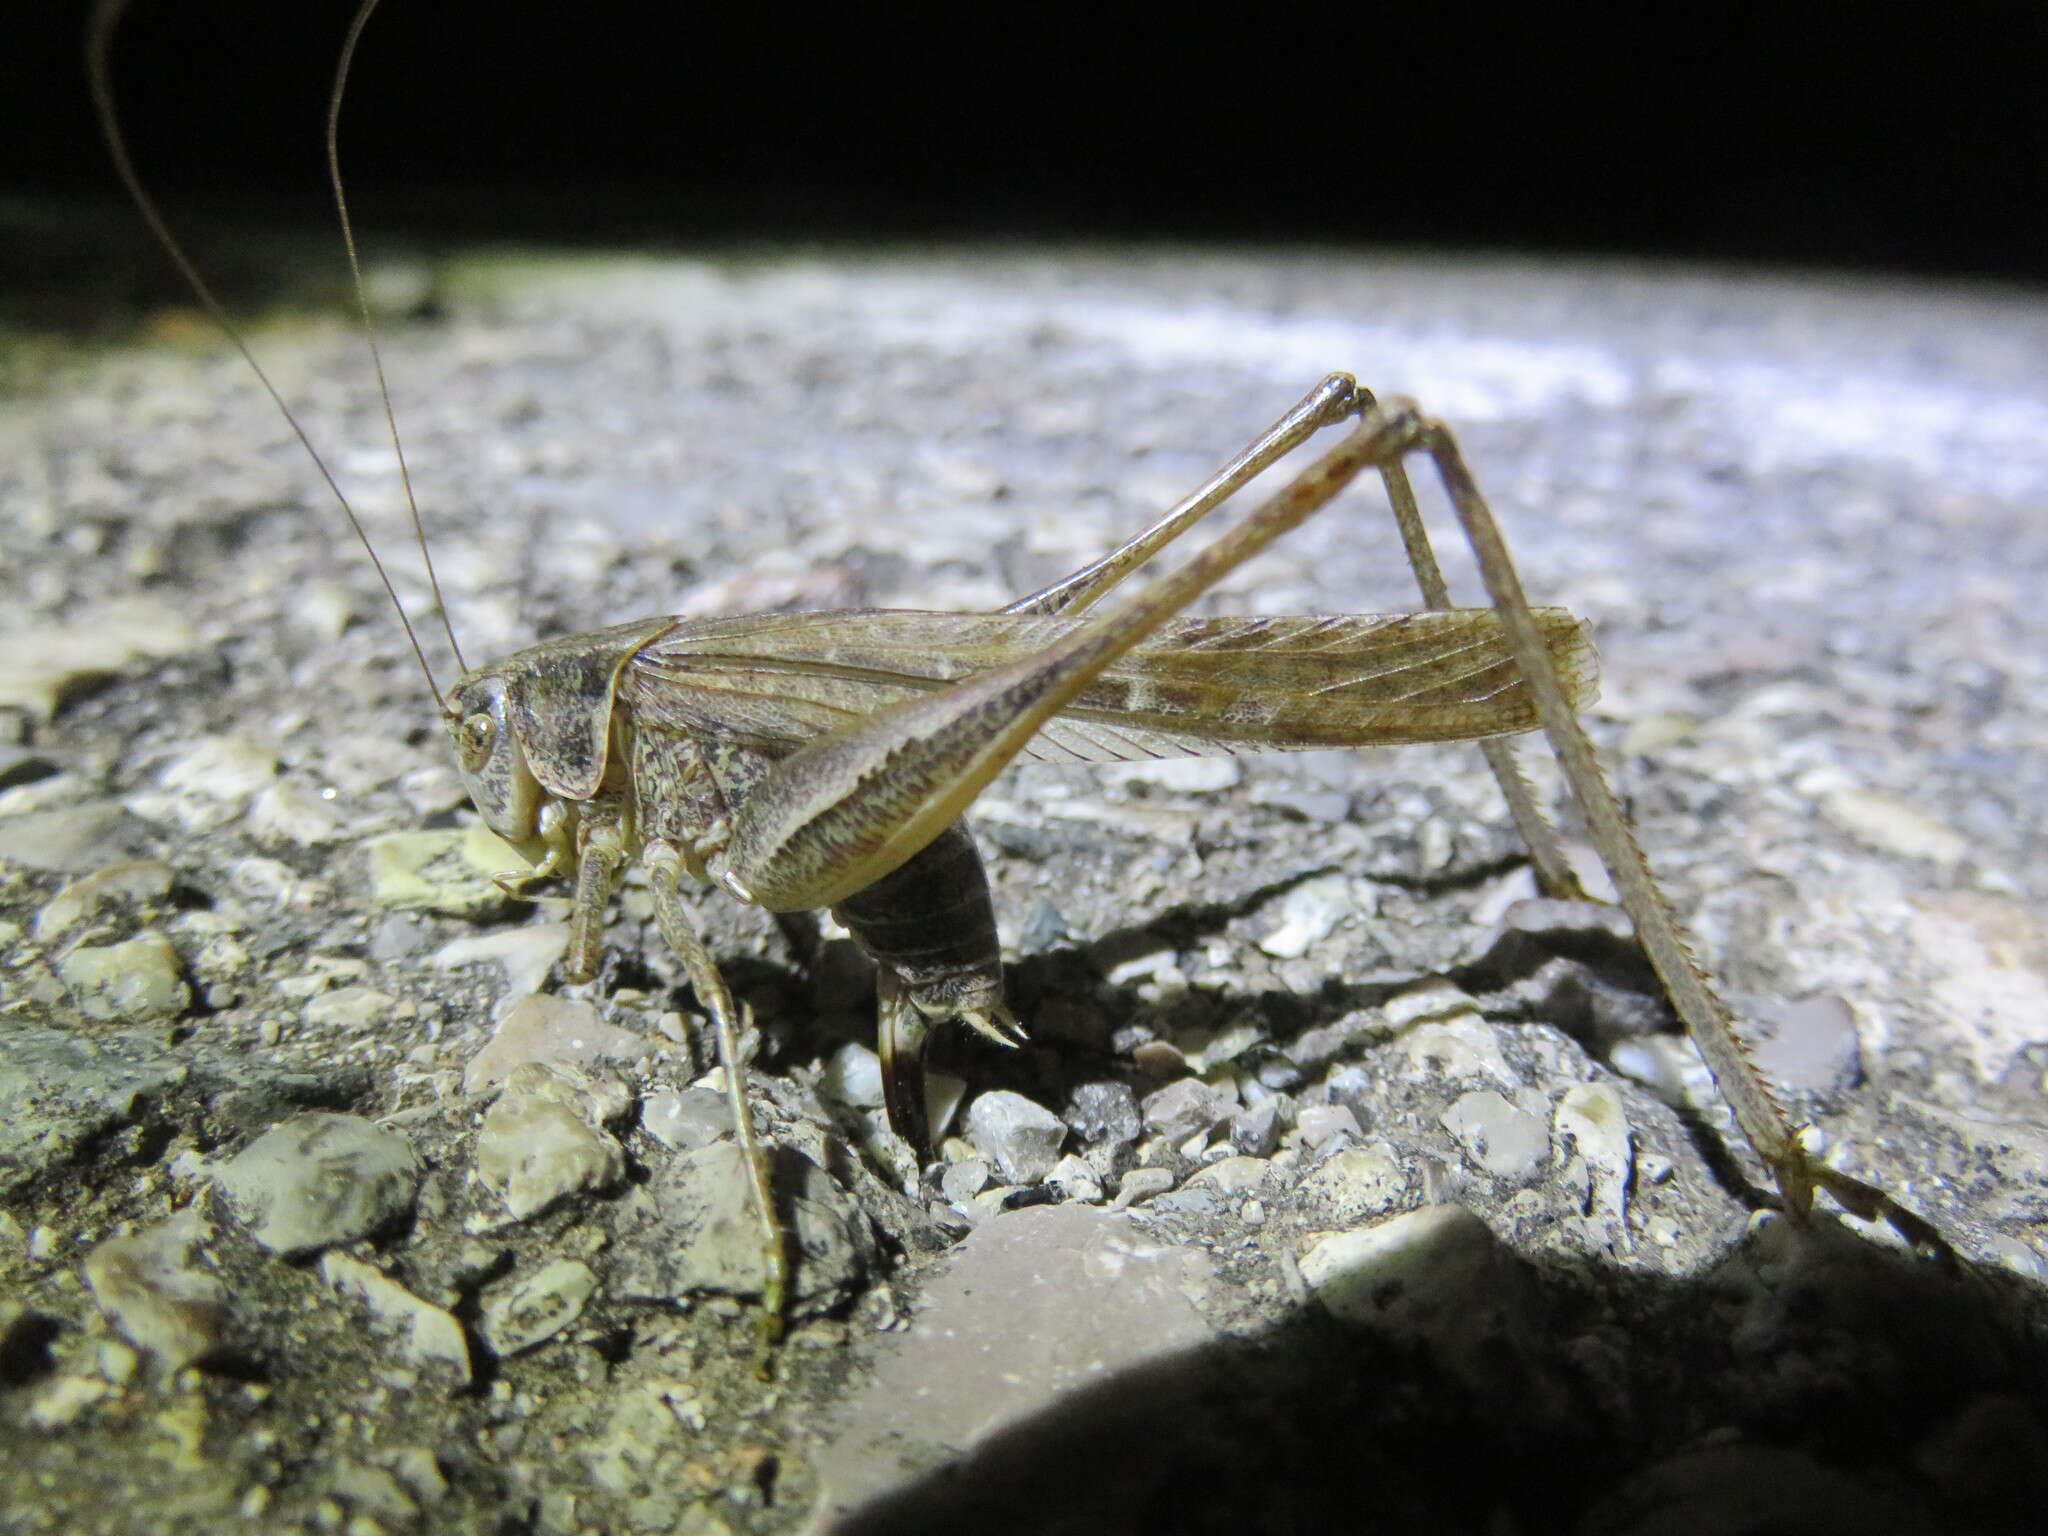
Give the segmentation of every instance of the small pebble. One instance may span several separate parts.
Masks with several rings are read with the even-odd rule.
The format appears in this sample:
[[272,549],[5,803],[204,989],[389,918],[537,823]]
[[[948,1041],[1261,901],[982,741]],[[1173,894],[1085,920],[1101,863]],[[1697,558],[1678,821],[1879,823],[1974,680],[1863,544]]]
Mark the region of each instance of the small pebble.
[[1309,1069],[1323,1067],[1341,1055],[1366,1027],[1370,1016],[1356,1011],[1330,1024],[1316,1027],[1302,1033],[1283,1047],[1285,1057],[1297,1066]]
[[1390,1027],[1399,1029],[1423,1020],[1447,1019],[1462,1015],[1479,1015],[1477,1000],[1448,981],[1432,980],[1406,989],[1382,1004],[1381,1013]]
[[149,851],[156,838],[146,823],[128,813],[121,804],[106,799],[0,816],[0,861],[52,873],[81,874],[115,861],[136,858]]
[[1604,1216],[1617,1224],[1623,1217],[1634,1164],[1631,1132],[1621,1095],[1608,1083],[1576,1084],[1563,1095],[1554,1112],[1553,1127],[1560,1144],[1569,1141],[1586,1164],[1590,1179],[1588,1215]]
[[989,1163],[981,1157],[969,1157],[946,1165],[940,1176],[941,1192],[949,1203],[960,1205],[970,1201],[987,1187],[991,1171]]
[[1831,1094],[1853,1087],[1861,1078],[1860,1044],[1853,1009],[1838,995],[1824,994],[1769,1008],[1749,1044],[1752,1059],[1770,1081],[1797,1092]]
[[1296,1130],[1302,1144],[1310,1148],[1319,1148],[1339,1137],[1348,1137],[1355,1141],[1363,1139],[1363,1132],[1355,1113],[1348,1105],[1338,1104],[1304,1105],[1297,1113]]
[[1173,1174],[1164,1168],[1133,1168],[1122,1177],[1116,1197],[1112,1203],[1114,1209],[1121,1209],[1172,1189],[1175,1182]]
[[1300,1274],[1317,1300],[1338,1319],[1427,1346],[1449,1372],[1474,1391],[1501,1390],[1508,1380],[1531,1394],[1522,1411],[1538,1414],[1546,1406],[1526,1363],[1529,1301],[1528,1274],[1477,1215],[1460,1205],[1430,1206],[1391,1218],[1373,1227],[1329,1235],[1314,1243],[1299,1259]]
[[386,1525],[405,1525],[417,1520],[419,1513],[417,1504],[387,1469],[350,1460],[341,1460],[330,1470],[328,1484],[332,1494],[354,1513],[355,1518],[350,1521],[347,1536],[369,1536],[362,1528],[363,1521],[376,1522],[380,1530]]
[[369,899],[377,907],[395,910],[423,910],[451,916],[473,916],[500,910],[509,900],[492,877],[523,868],[518,853],[500,842],[495,849],[468,830],[397,831],[368,839],[361,845],[369,879]]
[[967,1118],[967,1136],[1010,1184],[1032,1184],[1040,1182],[1058,1160],[1067,1128],[1064,1122],[1036,1102],[1006,1089],[980,1094],[971,1104]]
[[490,1039],[466,1065],[463,1081],[464,1092],[477,1093],[506,1081],[516,1068],[532,1062],[594,1070],[608,1064],[635,1062],[657,1049],[648,1037],[604,1021],[593,1004],[538,992],[521,998],[499,1022]]
[[1492,1027],[1474,1013],[1413,1023],[1397,1038],[1396,1047],[1415,1070],[1453,1080],[1487,1079],[1507,1089],[1520,1086],[1520,1078],[1508,1064]]
[[502,1094],[487,1113],[474,1145],[474,1173],[477,1181],[496,1195],[513,1221],[525,1221],[575,1193],[615,1185],[625,1173],[624,1148],[603,1126],[631,1108],[631,1095],[622,1085],[568,1065],[527,1062],[512,1069]]
[[1886,852],[1925,860],[1943,868],[1959,864],[1971,853],[1970,839],[1916,805],[1889,793],[1847,786],[1821,794],[1819,804],[1825,816],[1867,846]]
[[316,995],[307,1001],[302,1012],[303,1021],[312,1028],[363,1032],[387,1023],[401,1008],[400,1001],[389,994],[368,986],[351,984]]
[[724,1092],[694,1087],[679,1091],[665,1091],[648,1096],[642,1103],[641,1124],[656,1139],[674,1150],[693,1151],[736,1133],[730,1100]]
[[95,1019],[137,1021],[175,1017],[190,1007],[191,991],[182,974],[177,953],[165,935],[148,929],[130,940],[104,946],[82,946],[67,953],[58,963],[58,972],[81,1012]]
[[481,1336],[494,1353],[502,1357],[529,1349],[563,1331],[581,1315],[583,1308],[599,1284],[596,1274],[586,1265],[574,1259],[560,1258],[543,1265],[539,1270],[485,1297],[480,1324]]
[[215,1171],[214,1177],[259,1245],[289,1257],[349,1243],[390,1226],[412,1209],[422,1170],[406,1138],[359,1116],[311,1112],[272,1128]]
[[832,1055],[820,1078],[820,1090],[840,1103],[859,1108],[880,1107],[884,1102],[883,1082],[879,1059],[875,1051],[857,1042],[849,1042]]
[[1136,1098],[1130,1087],[1122,1082],[1102,1081],[1081,1084],[1074,1088],[1068,1102],[1066,1117],[1068,1123],[1086,1145],[1121,1147],[1137,1142],[1142,1130],[1142,1122]]
[[84,1264],[85,1281],[100,1308],[131,1343],[156,1359],[167,1374],[207,1357],[220,1343],[228,1320],[226,1287],[200,1263],[199,1248],[212,1231],[196,1208],[189,1208],[166,1221],[130,1235],[104,1240],[89,1253]]
[[252,795],[274,781],[279,767],[274,750],[262,743],[239,735],[204,739],[165,765],[157,774],[157,781],[165,790],[239,807]]
[[[706,1293],[734,1297],[760,1296],[766,1276],[760,1229],[753,1212],[743,1155],[735,1142],[725,1141],[663,1161],[646,1184],[622,1198],[605,1286],[608,1296],[678,1303]],[[804,1159],[789,1163],[798,1179],[778,1178],[777,1190],[787,1226],[790,1252],[798,1257],[792,1284],[792,1302],[829,1308],[857,1289],[876,1259],[866,1220],[827,1173]]]
[[1298,1187],[1299,1199],[1319,1219],[1350,1225],[1393,1209],[1407,1194],[1408,1177],[1393,1147],[1383,1142],[1365,1146],[1341,1146],[1303,1177]]
[[402,1358],[412,1364],[452,1378],[457,1386],[467,1386],[471,1377],[469,1347],[462,1326],[452,1314],[417,1297],[373,1265],[338,1253],[326,1253],[320,1261],[320,1275],[330,1288],[366,1307],[372,1317],[396,1334]]
[[[464,937],[443,945],[431,958],[436,969],[457,969],[473,965],[496,964],[504,975],[507,997],[517,999],[540,991],[553,967],[564,957],[571,937],[568,923],[526,923],[497,932]],[[406,921],[394,914],[385,921]]]
[[1310,879],[1288,891],[1280,901],[1280,927],[1259,942],[1259,949],[1276,958],[1295,959],[1303,956],[1357,908],[1351,882],[1341,875],[1326,875]]
[[344,823],[334,804],[309,784],[297,779],[278,779],[261,788],[250,801],[243,821],[254,837],[265,844],[311,847],[339,840],[345,833]]
[[1185,1078],[1146,1096],[1142,1102],[1143,1122],[1146,1129],[1177,1144],[1196,1136],[1205,1137],[1223,1125],[1239,1107],[1235,1094],[1194,1078]]
[[1471,1160],[1496,1177],[1512,1183],[1524,1183],[1537,1174],[1549,1152],[1549,1129],[1545,1120],[1516,1106],[1498,1093],[1490,1090],[1464,1093],[1440,1117],[1440,1122],[1459,1142]]
[[67,884],[40,909],[31,928],[36,941],[47,946],[61,942],[67,935],[95,921],[110,908],[146,909],[164,905],[170,898],[176,876],[170,865],[158,859],[122,861]]
[[20,709],[44,721],[54,716],[59,704],[91,680],[115,673],[136,659],[174,656],[196,644],[196,635],[187,615],[172,603],[159,599],[133,598],[74,615],[63,623],[7,630],[0,667],[0,708]]
[[1056,1190],[1063,1200],[1090,1203],[1100,1202],[1104,1197],[1103,1187],[1093,1167],[1083,1158],[1070,1154],[1061,1158],[1047,1175],[1045,1182]]
[[1271,1172],[1271,1164],[1262,1158],[1246,1156],[1227,1156],[1200,1169],[1187,1181],[1187,1185],[1210,1188],[1225,1196],[1239,1195],[1259,1187]]
[[1278,1144],[1283,1122],[1292,1104],[1283,1094],[1266,1098],[1233,1116],[1229,1122],[1228,1137],[1233,1150],[1247,1157],[1262,1158],[1270,1155]]

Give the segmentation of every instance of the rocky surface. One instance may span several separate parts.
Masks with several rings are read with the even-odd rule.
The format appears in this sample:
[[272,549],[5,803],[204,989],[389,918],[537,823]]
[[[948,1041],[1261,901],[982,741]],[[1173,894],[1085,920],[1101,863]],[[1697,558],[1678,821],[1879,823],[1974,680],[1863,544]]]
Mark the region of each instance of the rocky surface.
[[[170,313],[101,348],[23,339],[0,428],[0,1526],[27,1531],[1579,1531],[2023,1531],[2047,1496],[2048,842],[2048,620],[2048,314],[2022,299],[1860,283],[1415,258],[966,253],[911,258],[443,258],[408,271],[436,317],[392,325],[390,366],[455,625],[472,662],[637,614],[873,604],[986,609],[1079,563],[1176,497],[1334,366],[1453,422],[1539,593],[1596,621],[1607,677],[1593,721],[1660,870],[1789,1100],[1841,1160],[1940,1224],[1966,1260],[1953,1278],[1876,1231],[1751,1218],[1755,1167],[1609,911],[1535,901],[1496,791],[1469,747],[1012,773],[973,809],[996,885],[1026,1048],[938,1042],[943,1166],[911,1184],[880,1133],[868,984],[845,936],[703,895],[694,908],[762,1036],[749,1090],[797,1257],[792,1333],[761,1378],[752,1343],[761,1268],[701,1019],[634,883],[618,901],[599,983],[550,986],[566,937],[559,893],[515,901],[491,879],[515,862],[469,818],[417,670],[295,447],[234,361]],[[329,316],[255,319],[255,341],[428,612],[401,550],[398,488],[356,344]],[[1390,532],[1362,493],[1226,580],[1213,603],[1238,612],[1362,611],[1413,606]]]

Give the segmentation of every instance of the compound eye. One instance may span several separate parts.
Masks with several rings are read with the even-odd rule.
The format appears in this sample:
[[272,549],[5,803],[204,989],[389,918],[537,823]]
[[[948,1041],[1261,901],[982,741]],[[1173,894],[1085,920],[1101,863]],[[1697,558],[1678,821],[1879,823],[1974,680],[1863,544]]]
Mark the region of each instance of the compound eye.
[[485,713],[474,713],[464,718],[459,729],[459,746],[466,765],[473,769],[487,760],[495,741],[496,725],[492,717]]

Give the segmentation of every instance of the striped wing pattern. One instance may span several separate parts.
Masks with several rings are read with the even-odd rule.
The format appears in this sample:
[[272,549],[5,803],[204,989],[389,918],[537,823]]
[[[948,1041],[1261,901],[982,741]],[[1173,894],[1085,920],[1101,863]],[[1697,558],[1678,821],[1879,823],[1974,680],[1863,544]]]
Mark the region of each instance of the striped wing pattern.
[[[1538,724],[1499,617],[1490,608],[1390,615],[1199,617],[1173,619],[1118,662],[1032,740],[1025,760],[1070,763],[1473,739],[1530,730]],[[636,714],[676,729],[711,732],[781,752],[921,693],[1043,649],[1087,621],[1073,618],[885,610],[854,610],[685,621],[634,655],[621,682]],[[1586,625],[1563,609],[1534,610],[1575,707],[1591,700],[1597,689],[1597,660]]]

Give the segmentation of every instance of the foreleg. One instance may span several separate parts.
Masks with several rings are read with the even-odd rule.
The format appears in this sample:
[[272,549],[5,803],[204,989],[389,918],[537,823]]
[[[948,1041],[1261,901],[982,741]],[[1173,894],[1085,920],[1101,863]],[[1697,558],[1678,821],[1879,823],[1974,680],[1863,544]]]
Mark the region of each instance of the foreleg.
[[668,945],[680,959],[700,1005],[712,1017],[720,1060],[761,1239],[763,1274],[763,1311],[759,1333],[764,1354],[780,1334],[788,1280],[788,1264],[785,1238],[774,1204],[768,1165],[754,1133],[747,1095],[740,1011],[719,968],[690,921],[680,894],[687,864],[675,844],[655,840],[644,847],[642,860],[649,878],[657,922]]

